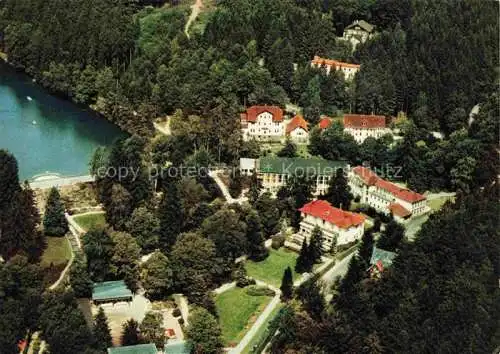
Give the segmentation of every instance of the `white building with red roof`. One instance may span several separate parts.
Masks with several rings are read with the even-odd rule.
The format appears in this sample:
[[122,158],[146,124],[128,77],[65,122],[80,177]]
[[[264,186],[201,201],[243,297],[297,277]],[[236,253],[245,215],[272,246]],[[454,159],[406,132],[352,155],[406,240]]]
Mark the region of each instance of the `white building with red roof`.
[[300,209],[302,219],[299,232],[294,239],[297,244],[302,244],[304,238],[310,241],[311,234],[316,226],[320,228],[323,234],[323,248],[328,251],[331,250],[333,245],[344,245],[355,241],[361,239],[364,233],[364,227],[365,217],[360,214],[348,212],[334,207],[328,202],[323,200],[315,200],[306,204]]
[[357,166],[352,169],[348,177],[348,182],[353,195],[360,197],[360,202],[370,206],[380,212],[393,215],[397,221],[403,221],[411,217],[423,214],[429,211],[427,204],[427,200],[425,196],[407,189],[401,187],[391,182],[385,180],[381,178],[369,169],[361,166]]
[[345,114],[343,118],[344,132],[351,135],[355,140],[359,144],[363,143],[366,138],[371,137],[377,139],[392,132],[388,127],[385,116],[377,115],[346,114]]
[[300,115],[296,115],[295,117],[291,119],[286,128],[286,135],[294,142],[300,144],[308,143],[308,138],[309,134],[308,129],[308,125],[304,118]]
[[280,107],[263,105],[264,106],[251,106],[245,112],[240,115],[242,134],[245,141],[253,139],[267,141],[278,141],[284,138],[285,132],[285,128],[283,116],[283,111]]
[[344,75],[345,81],[352,81],[352,80],[356,74],[360,69],[360,65],[356,64],[347,63],[335,60],[324,58],[318,56],[314,56],[314,58],[311,62],[311,67],[320,67],[325,66],[328,75],[332,70],[337,71],[341,71]]

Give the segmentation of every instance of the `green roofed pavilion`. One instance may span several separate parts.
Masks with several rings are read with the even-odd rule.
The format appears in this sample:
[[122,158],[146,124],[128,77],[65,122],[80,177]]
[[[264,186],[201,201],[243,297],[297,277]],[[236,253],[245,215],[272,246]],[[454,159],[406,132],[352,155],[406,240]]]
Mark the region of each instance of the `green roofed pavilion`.
[[109,348],[107,349],[108,353],[109,354],[157,354],[158,352],[157,348],[156,348],[155,344],[149,343],[151,344],[142,344],[130,346],[115,347]]
[[92,302],[106,302],[127,301],[131,301],[133,296],[132,292],[128,288],[123,280],[118,281],[110,281],[98,283],[94,283],[93,287],[92,298]]
[[396,253],[388,251],[378,248],[374,246],[373,248],[372,255],[370,260],[370,264],[373,265],[377,265],[380,261],[384,268],[386,268],[390,266],[396,256]]
[[347,168],[347,163],[343,161],[333,161],[316,158],[291,158],[269,157],[261,157],[258,162],[258,172],[265,174],[294,175],[302,175],[306,174],[310,176],[314,175],[319,176],[333,176],[338,168]]
[[192,346],[190,342],[184,341],[173,341],[169,340],[165,346],[164,349],[164,353],[167,354],[190,354],[191,352]]

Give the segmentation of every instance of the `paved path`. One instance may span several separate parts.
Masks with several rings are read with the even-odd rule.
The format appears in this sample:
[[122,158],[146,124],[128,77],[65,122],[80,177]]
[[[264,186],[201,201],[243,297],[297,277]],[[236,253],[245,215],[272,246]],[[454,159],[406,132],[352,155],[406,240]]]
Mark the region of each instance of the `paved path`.
[[214,171],[210,171],[209,176],[214,179],[223,194],[224,197],[229,204],[236,203],[242,204],[244,202],[248,200],[248,198],[244,197],[243,196],[237,199],[232,198],[227,187],[223,182],[219,176],[218,174],[222,172],[223,171],[216,170]]
[[328,290],[333,284],[338,276],[344,276],[347,271],[349,263],[354,254],[356,254],[356,250],[350,254],[340,261],[337,262],[337,264],[324,274],[321,278],[325,285],[325,290]]
[[80,183],[94,182],[94,177],[90,175],[84,175],[86,176],[62,177],[58,177],[54,176],[53,178],[41,179],[37,179],[30,182],[30,187],[33,189],[48,189],[54,187],[58,187],[71,185],[75,184]]
[[192,9],[191,14],[185,26],[185,33],[188,38],[189,38],[189,28],[191,25],[195,20],[201,11],[203,7],[203,1],[201,0],[196,0],[195,4],[192,5],[191,8]]
[[268,318],[274,309],[280,304],[281,300],[280,301],[281,292],[280,290],[262,282],[257,281],[257,285],[262,285],[267,286],[273,290],[274,290],[276,294],[260,315],[252,326],[235,348],[233,348],[228,352],[231,354],[237,354],[241,353],[244,349],[250,342],[256,334],[261,327],[265,324]]

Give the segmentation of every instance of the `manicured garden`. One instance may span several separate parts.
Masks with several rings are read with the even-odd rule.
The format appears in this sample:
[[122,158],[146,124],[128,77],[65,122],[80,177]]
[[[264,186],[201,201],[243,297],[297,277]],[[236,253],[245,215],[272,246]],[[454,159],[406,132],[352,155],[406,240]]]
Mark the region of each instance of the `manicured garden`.
[[238,342],[242,339],[247,331],[252,325],[260,314],[265,308],[273,297],[266,295],[260,295],[252,296],[250,291],[251,287],[243,288],[236,287],[217,295],[215,300],[219,317],[219,322],[221,326],[223,339],[226,346],[236,346]]
[[292,270],[294,281],[299,279],[300,275],[294,271],[296,261],[298,254],[283,247],[278,250],[270,249],[270,254],[266,259],[260,262],[247,261],[245,265],[249,277],[251,277],[276,287],[280,286],[284,271],[289,265]]
[[88,230],[92,228],[93,227],[106,226],[105,214],[103,213],[93,213],[91,214],[87,214],[76,216],[74,218],[75,222],[79,224],[83,229]]

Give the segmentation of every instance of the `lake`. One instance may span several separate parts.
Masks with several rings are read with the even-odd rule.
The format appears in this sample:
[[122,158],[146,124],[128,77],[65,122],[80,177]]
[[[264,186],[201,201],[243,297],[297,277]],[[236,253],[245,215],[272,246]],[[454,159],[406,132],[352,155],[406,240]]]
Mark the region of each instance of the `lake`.
[[28,76],[15,71],[5,63],[0,61],[0,149],[6,149],[15,155],[18,161],[20,178],[24,180],[45,172],[56,173],[66,176],[88,175],[88,163],[95,149],[99,146],[108,146],[118,137],[125,135],[118,127],[95,114],[91,110],[83,108],[68,101],[52,95],[36,84]]

